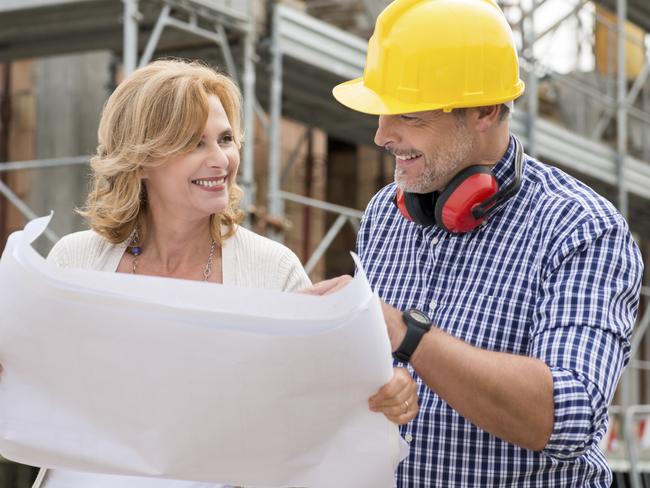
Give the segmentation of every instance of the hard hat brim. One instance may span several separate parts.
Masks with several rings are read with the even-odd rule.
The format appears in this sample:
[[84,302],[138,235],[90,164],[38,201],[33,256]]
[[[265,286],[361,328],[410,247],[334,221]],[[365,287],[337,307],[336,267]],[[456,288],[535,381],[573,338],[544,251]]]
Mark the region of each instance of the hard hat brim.
[[339,84],[333,88],[332,93],[335,99],[343,105],[353,110],[364,113],[375,115],[379,115],[393,113],[399,113],[392,111],[398,107],[389,106],[377,93],[365,86],[363,78],[358,78]]
[[500,99],[490,100],[487,104],[484,99],[482,103],[475,101],[469,101],[465,104],[457,103],[439,104],[431,103],[424,105],[420,102],[408,103],[385,94],[380,95],[365,85],[362,77],[339,84],[333,88],[332,93],[335,99],[344,106],[356,111],[373,115],[388,115],[412,113],[430,110],[441,110],[449,111],[456,108],[472,107],[504,103],[512,101],[520,96],[523,92],[525,87],[523,82],[519,80],[512,93]]

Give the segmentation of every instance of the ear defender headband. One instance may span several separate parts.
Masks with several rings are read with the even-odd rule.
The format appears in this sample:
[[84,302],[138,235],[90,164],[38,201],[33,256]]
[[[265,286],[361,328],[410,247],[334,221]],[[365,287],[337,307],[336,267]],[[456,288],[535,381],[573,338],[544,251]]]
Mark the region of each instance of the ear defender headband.
[[398,188],[394,199],[394,203],[405,218],[423,226],[437,225],[446,231],[452,233],[461,233],[470,232],[478,226],[501,204],[516,194],[521,186],[523,151],[521,144],[517,138],[513,136],[515,147],[515,179],[503,189],[499,189],[496,179],[487,166],[471,166],[458,173],[449,183],[441,193],[435,192],[423,194],[404,192]]

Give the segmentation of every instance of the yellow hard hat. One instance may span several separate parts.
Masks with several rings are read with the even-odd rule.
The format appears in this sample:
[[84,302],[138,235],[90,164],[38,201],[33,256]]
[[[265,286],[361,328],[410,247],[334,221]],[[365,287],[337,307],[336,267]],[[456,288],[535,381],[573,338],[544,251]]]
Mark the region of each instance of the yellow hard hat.
[[485,106],[512,101],[524,92],[524,84],[519,78],[518,59],[512,31],[499,7],[493,0],[395,0],[378,17],[374,33],[370,39],[363,77],[340,84],[333,89],[333,95],[342,104],[357,111],[373,114],[399,114],[438,109],[448,112],[455,108]]

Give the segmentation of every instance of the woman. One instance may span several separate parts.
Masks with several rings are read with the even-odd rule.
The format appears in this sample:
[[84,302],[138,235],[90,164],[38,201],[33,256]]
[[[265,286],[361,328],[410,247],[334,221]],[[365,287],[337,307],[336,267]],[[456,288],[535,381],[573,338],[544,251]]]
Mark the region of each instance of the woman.
[[229,78],[204,66],[177,61],[158,61],[135,72],[117,88],[106,104],[100,123],[98,153],[91,161],[94,180],[83,215],[88,219],[92,230],[69,235],[56,244],[47,258],[61,266],[96,269],[129,273],[154,275],[291,291],[308,285],[309,281],[296,256],[285,247],[238,226],[243,217],[238,205],[242,192],[235,184],[241,140],[239,90]]
[[[237,207],[242,193],[235,183],[242,137],[240,126],[240,92],[229,78],[197,63],[167,60],[155,62],[136,71],[121,84],[108,100],[100,120],[98,153],[91,161],[94,182],[83,213],[92,229],[63,237],[53,248],[47,259],[60,266],[178,278],[286,291],[294,291],[308,287],[310,282],[297,257],[287,247],[239,227],[243,214]],[[47,488],[133,487],[176,488],[215,487],[210,484],[180,481],[103,475],[42,469],[35,485]],[[397,423],[407,422],[418,413],[414,382],[405,370],[401,370],[370,400],[370,406]]]

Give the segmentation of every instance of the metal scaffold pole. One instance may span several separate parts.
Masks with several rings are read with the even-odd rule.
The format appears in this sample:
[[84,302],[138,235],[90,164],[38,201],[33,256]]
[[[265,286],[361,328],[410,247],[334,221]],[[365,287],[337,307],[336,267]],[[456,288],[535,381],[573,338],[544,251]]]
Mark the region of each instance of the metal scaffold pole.
[[[627,220],[628,208],[628,198],[625,183],[625,161],[627,150],[627,80],[626,57],[626,36],[627,0],[617,0],[617,146],[616,159],[617,167],[618,207],[620,212]],[[636,438],[634,426],[634,415],[631,408],[633,401],[633,391],[636,381],[637,371],[628,365],[623,375],[621,386],[623,413],[624,440],[630,465],[630,483],[633,488],[641,488],[641,482],[638,471],[638,462],[636,448]]]
[[[273,11],[271,53],[272,58],[270,100],[269,143],[268,193],[268,200],[269,214],[274,217],[283,217],[283,202],[280,194],[281,160],[281,122],[282,100],[282,52],[280,42],[278,14],[277,8]],[[271,230],[268,235],[275,240],[282,241],[283,236],[279,231]]]
[[123,25],[123,67],[125,77],[134,71],[137,65],[138,39],[138,0],[122,0],[124,4]]
[[619,210],[623,216],[627,219],[628,215],[628,198],[625,180],[625,162],[627,151],[627,139],[628,135],[627,126],[627,81],[626,58],[626,36],[627,0],[617,0],[617,31],[618,35],[617,80],[617,162],[618,204]]
[[250,227],[250,219],[249,210],[256,200],[256,191],[254,179],[255,107],[255,44],[256,40],[255,27],[255,0],[249,0],[249,9],[252,20],[245,37],[244,54],[243,87],[243,119],[245,142],[243,147],[242,168],[242,184],[244,188],[243,208],[246,214],[244,225]]
[[527,153],[533,157],[537,157],[536,134],[535,126],[538,115],[539,108],[538,91],[538,81],[536,69],[535,70],[536,60],[534,50],[536,38],[535,29],[535,19],[536,7],[540,0],[533,0],[530,12],[528,14],[528,28],[525,35],[526,43],[526,47],[525,52],[528,52],[528,60],[533,68],[528,73],[527,83],[528,82],[527,90],[528,92],[527,107],[528,111],[526,120],[527,142]]

